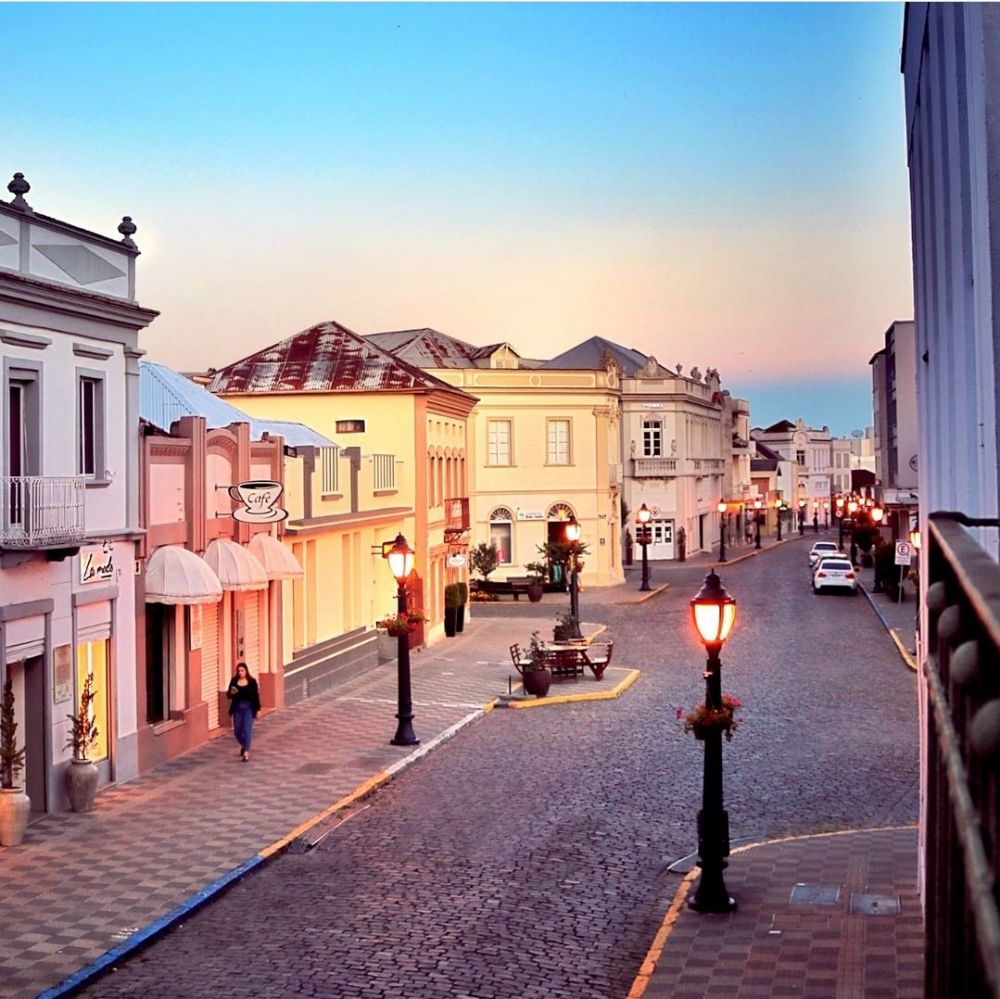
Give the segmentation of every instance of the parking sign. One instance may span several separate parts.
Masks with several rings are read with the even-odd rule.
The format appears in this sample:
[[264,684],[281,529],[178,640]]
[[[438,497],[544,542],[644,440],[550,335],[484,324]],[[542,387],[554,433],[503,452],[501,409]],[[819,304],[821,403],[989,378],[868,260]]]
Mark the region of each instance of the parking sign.
[[912,545],[907,541],[897,541],[895,547],[895,564],[898,566],[910,566],[913,552]]

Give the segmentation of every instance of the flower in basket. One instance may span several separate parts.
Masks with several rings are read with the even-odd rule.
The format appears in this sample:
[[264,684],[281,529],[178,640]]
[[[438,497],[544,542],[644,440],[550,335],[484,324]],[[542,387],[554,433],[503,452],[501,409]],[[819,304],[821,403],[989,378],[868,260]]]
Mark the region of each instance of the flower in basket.
[[377,622],[377,628],[386,630],[391,636],[398,636],[407,634],[416,626],[428,620],[419,610],[411,610],[386,617]]
[[702,740],[715,731],[721,731],[729,741],[736,730],[744,720],[736,717],[736,712],[744,706],[739,699],[725,693],[722,698],[722,707],[718,709],[711,708],[704,702],[691,711],[685,714],[682,708],[677,709],[677,720],[683,719],[684,732],[693,732],[696,738]]

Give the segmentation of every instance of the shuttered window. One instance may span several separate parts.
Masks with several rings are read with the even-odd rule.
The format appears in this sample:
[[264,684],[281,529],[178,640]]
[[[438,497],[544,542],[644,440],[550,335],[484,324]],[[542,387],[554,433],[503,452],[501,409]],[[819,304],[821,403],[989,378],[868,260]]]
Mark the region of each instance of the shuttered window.
[[335,446],[323,446],[320,448],[321,460],[322,494],[339,494],[339,448]]

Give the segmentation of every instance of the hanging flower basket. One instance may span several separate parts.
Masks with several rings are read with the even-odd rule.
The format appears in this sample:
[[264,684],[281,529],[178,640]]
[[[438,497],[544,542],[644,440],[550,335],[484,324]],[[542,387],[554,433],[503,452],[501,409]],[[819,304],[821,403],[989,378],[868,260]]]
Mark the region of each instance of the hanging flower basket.
[[397,637],[408,635],[418,625],[428,620],[419,610],[405,612],[384,618],[377,622],[377,628],[385,630],[390,636]]
[[703,740],[713,733],[720,732],[725,735],[727,740],[731,740],[736,729],[743,723],[743,719],[737,718],[735,713],[744,706],[740,700],[726,693],[722,698],[722,707],[718,709],[709,708],[704,702],[691,711],[685,714],[682,708],[677,709],[677,719],[683,721],[684,732],[693,732],[696,739]]

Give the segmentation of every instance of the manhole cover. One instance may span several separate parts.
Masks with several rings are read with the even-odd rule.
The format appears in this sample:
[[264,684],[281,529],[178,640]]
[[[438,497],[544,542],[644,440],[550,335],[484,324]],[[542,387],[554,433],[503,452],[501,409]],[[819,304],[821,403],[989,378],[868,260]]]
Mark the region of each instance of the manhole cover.
[[898,896],[875,894],[852,893],[850,897],[849,912],[857,914],[870,915],[895,916],[900,914],[900,904]]
[[312,762],[301,765],[296,772],[302,774],[323,774],[327,773],[333,768],[333,764],[329,762]]
[[798,883],[791,889],[790,904],[808,904],[828,906],[834,906],[839,903],[840,895],[840,886],[836,884]]

